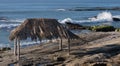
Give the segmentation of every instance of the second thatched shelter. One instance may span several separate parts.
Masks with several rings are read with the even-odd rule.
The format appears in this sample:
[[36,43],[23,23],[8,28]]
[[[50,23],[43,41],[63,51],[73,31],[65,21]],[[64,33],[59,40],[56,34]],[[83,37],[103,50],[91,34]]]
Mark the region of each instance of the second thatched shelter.
[[[18,57],[20,54],[20,40],[26,40],[27,38],[31,38],[33,40],[39,40],[41,41],[43,39],[47,39],[60,38],[61,40],[61,44],[59,46],[60,50],[62,50],[62,38],[68,39],[68,43],[69,53],[70,51],[70,39],[78,39],[79,37],[74,34],[64,27],[55,19],[38,18],[37,18],[33,18],[31,19],[27,19],[19,26],[11,31],[11,33],[9,37],[9,38],[12,42],[13,40],[15,41],[14,46],[15,51],[14,52],[15,56],[17,53]],[[17,52],[16,50],[18,50],[18,54]],[[15,48],[18,47],[18,49]],[[19,57],[17,58],[19,59]]]

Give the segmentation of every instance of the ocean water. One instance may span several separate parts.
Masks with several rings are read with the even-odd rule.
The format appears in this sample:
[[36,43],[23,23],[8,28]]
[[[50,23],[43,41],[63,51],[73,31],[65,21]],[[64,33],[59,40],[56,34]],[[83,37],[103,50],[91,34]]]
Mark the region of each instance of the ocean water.
[[[65,21],[69,21],[71,22],[80,24],[89,26],[93,25],[97,25],[104,24],[115,26],[115,27],[120,28],[120,21],[116,21],[118,22],[112,20],[113,17],[120,18],[120,0],[0,0],[0,47],[13,47],[13,42],[9,41],[9,37],[10,31],[22,23],[25,19],[30,18],[52,18],[59,19],[57,20],[61,23],[65,23]],[[35,42],[25,42],[21,44],[28,45]],[[96,18],[93,17],[96,16]]]

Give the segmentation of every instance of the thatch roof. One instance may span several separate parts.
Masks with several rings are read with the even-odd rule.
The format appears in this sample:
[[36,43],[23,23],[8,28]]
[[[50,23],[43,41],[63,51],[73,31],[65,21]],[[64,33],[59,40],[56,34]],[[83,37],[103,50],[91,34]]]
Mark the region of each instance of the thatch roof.
[[45,39],[60,38],[66,38],[67,39],[68,38],[73,39],[80,38],[74,34],[61,25],[56,19],[47,19],[43,18],[37,19],[38,18],[34,18],[30,19],[27,19],[19,26],[11,31],[9,38],[12,42],[15,38],[18,38],[20,40],[26,40],[28,38],[32,38],[30,39],[35,40],[40,39],[38,40]]

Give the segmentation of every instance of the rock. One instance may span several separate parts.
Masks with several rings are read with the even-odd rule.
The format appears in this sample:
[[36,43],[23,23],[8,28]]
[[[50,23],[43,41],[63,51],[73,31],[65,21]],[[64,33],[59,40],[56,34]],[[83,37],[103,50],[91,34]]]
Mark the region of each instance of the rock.
[[120,18],[117,18],[113,17],[113,21],[120,21]]
[[85,27],[83,27],[83,26],[79,24],[75,24],[70,22],[67,22],[65,23],[68,29],[85,29]]
[[22,65],[25,66],[33,66],[32,62],[31,64]]
[[104,32],[115,31],[115,28],[113,26],[105,25],[101,25],[99,26],[94,26],[90,27],[90,30],[96,31],[97,32],[101,32],[99,31]]
[[61,61],[65,61],[65,58],[61,57],[54,57],[54,60],[58,61],[57,62]]
[[0,48],[0,51],[4,51],[11,50],[11,48],[9,47],[2,47],[4,48]]
[[92,65],[94,66],[107,66],[107,64],[103,63],[99,63],[97,64]]
[[48,65],[44,65],[47,66],[56,66],[53,64],[46,64]]
[[59,57],[58,56],[57,61],[65,61],[65,58],[61,57]]

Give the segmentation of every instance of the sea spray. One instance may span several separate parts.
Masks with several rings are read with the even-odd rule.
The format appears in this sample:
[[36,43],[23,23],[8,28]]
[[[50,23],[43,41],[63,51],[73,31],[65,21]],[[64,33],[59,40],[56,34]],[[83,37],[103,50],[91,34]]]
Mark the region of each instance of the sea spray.
[[65,18],[67,19],[63,19],[63,20],[59,22],[65,24],[65,22],[69,22],[73,23],[73,20],[70,18]]
[[91,18],[81,20],[77,20],[70,18],[66,18],[62,20],[59,21],[60,23],[65,24],[65,22],[78,23],[76,24],[85,23],[90,23],[94,22],[92,23],[97,22],[113,22],[113,17],[119,17],[120,18],[119,16],[111,16],[113,15],[109,12],[105,11],[106,12],[102,12],[98,14],[98,15]]
[[100,22],[105,21],[113,21],[113,17],[111,13],[106,11],[101,13],[100,13],[96,16],[92,18],[88,18],[92,21],[102,21]]
[[4,28],[8,29],[16,27],[21,24],[0,24],[0,29],[6,29]]
[[58,11],[66,11],[66,9],[61,9],[63,8],[59,9],[55,9]]

